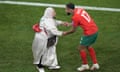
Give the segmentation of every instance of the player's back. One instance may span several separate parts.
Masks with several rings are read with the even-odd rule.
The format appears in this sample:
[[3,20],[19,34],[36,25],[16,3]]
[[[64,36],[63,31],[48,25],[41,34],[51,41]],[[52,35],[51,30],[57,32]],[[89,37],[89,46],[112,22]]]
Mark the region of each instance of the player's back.
[[74,20],[77,21],[78,24],[76,25],[79,26],[84,30],[84,34],[86,35],[90,35],[93,34],[98,31],[98,29],[94,21],[90,16],[84,9],[80,8],[76,8],[74,11],[74,14],[72,18],[73,20],[74,22]]

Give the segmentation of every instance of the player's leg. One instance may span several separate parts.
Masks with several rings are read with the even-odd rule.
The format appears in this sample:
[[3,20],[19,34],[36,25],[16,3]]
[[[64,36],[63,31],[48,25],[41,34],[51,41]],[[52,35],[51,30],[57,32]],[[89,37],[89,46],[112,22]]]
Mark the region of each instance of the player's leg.
[[[80,48],[80,54],[82,59],[83,65],[87,64],[87,58],[86,54],[85,49],[88,49],[90,45],[94,43],[97,37],[98,32],[97,34],[96,32],[95,34],[88,36],[82,36],[81,38],[80,45],[82,45],[78,48]],[[93,48],[90,48],[89,51],[91,55],[95,55],[95,54],[95,52]],[[94,62],[96,58],[96,55],[94,58]],[[83,70],[79,68],[79,72],[81,70]]]
[[96,54],[94,48],[93,47],[89,47],[88,50],[90,56],[94,65],[95,63],[96,65],[97,61]]
[[97,61],[96,54],[94,48],[90,45],[94,44],[97,38],[98,33],[96,33],[88,37],[88,51],[93,63],[93,65],[90,69],[90,70],[99,69],[99,65]]
[[88,64],[87,58],[86,47],[81,45],[80,47],[79,45],[79,48],[80,56],[82,60],[82,64]]
[[78,71],[82,71],[90,69],[89,68],[89,67],[87,59],[87,55],[86,51],[87,47],[87,40],[86,36],[82,36],[80,42],[79,50],[81,59],[82,61],[82,66],[77,69]]
[[97,60],[95,51],[93,47],[89,46],[88,49],[88,51],[93,63],[92,67],[89,69],[92,70],[99,69],[100,68],[98,63]]
[[86,48],[88,47],[81,45],[79,47],[80,56],[82,61],[82,65],[76,69],[79,71],[89,70],[87,69],[89,69],[88,60],[87,62],[87,57]]

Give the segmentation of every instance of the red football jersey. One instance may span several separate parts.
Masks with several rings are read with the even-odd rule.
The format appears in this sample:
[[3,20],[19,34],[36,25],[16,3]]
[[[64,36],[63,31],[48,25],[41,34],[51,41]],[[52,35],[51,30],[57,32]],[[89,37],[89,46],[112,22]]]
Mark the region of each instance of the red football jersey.
[[73,26],[75,27],[79,26],[83,29],[84,33],[84,35],[88,35],[86,36],[91,35],[97,32],[98,31],[98,27],[96,25],[94,21],[90,16],[84,9],[80,8],[76,8],[74,11],[74,14],[72,18]]

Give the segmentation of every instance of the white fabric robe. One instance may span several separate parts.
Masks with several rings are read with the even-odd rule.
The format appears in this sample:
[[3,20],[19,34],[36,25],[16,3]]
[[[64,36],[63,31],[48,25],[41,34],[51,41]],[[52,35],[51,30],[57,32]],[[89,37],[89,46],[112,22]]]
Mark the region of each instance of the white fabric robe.
[[[33,41],[32,48],[33,55],[34,59],[33,64],[39,64],[40,62],[41,57],[42,57],[41,64],[45,65],[46,66],[54,66],[58,65],[57,57],[56,52],[56,47],[57,41],[55,45],[50,47],[51,48],[47,48],[47,39],[55,35],[57,36],[61,36],[63,32],[58,30],[56,26],[62,23],[62,21],[58,21],[53,19],[52,14],[51,14],[53,10],[51,8],[47,8],[45,11],[44,15],[40,20],[40,26],[39,24],[40,28],[41,30],[42,28],[42,32],[38,33],[35,33],[35,37]],[[46,30],[47,34],[45,32]],[[58,41],[58,38],[57,39]]]
[[[42,62],[41,63],[46,66],[57,66],[58,64],[57,56],[56,51],[56,46],[58,41],[58,37],[57,36],[56,43],[54,45],[48,48],[47,49],[44,55],[43,56]],[[55,21],[55,25],[56,24],[55,26],[59,26],[58,25],[62,24],[62,21],[57,21],[59,20]],[[49,34],[49,37],[53,36],[55,34]]]

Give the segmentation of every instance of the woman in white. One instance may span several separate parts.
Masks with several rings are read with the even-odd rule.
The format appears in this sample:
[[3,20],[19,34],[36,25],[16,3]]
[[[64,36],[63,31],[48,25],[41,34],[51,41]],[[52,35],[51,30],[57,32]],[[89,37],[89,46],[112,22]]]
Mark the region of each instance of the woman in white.
[[37,32],[35,33],[35,37],[33,43],[32,48],[34,60],[33,64],[37,65],[37,70],[38,68],[39,72],[44,72],[44,70],[43,66],[48,66],[50,70],[51,69],[58,69],[61,67],[57,65],[59,64],[58,63],[56,53],[56,48],[57,40],[56,42],[52,47],[51,45],[48,49],[47,46],[48,38],[52,37],[53,36],[61,36],[65,33],[63,32],[58,30],[56,26],[62,24],[64,24],[64,22],[56,20],[54,18],[56,15],[56,13],[54,9],[50,7],[46,8],[46,9],[43,16],[40,20],[39,27],[42,31],[41,32]]

